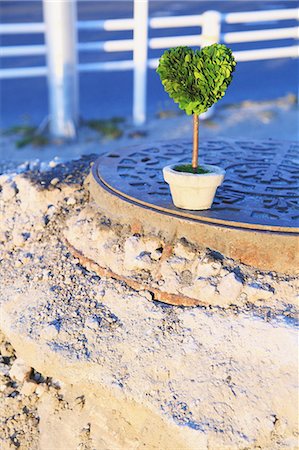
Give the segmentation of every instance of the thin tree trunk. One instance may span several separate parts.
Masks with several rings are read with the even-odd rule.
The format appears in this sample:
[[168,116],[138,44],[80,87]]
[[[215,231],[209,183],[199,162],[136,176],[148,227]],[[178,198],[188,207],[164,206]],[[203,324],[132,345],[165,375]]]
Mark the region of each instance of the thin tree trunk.
[[199,126],[199,116],[195,114],[193,114],[193,147],[192,160],[192,164],[193,172],[196,173],[197,173],[198,163],[198,150],[199,132],[198,134]]

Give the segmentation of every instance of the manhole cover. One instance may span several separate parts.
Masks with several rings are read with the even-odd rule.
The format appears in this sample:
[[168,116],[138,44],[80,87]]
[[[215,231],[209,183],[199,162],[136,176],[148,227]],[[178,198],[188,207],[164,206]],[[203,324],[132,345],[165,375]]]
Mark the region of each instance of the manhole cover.
[[172,203],[168,185],[163,181],[162,170],[163,166],[174,163],[190,162],[192,143],[188,141],[159,142],[154,145],[144,145],[112,152],[97,160],[94,167],[94,175],[111,190],[129,200],[167,213],[213,223],[220,223],[233,226],[276,231],[293,232],[297,231],[299,213],[298,196],[299,180],[298,143],[277,141],[237,141],[225,140],[221,141],[208,141],[200,144],[200,161],[204,163],[219,165],[227,170],[224,184],[218,189],[212,208],[206,211],[186,211],[176,208]]

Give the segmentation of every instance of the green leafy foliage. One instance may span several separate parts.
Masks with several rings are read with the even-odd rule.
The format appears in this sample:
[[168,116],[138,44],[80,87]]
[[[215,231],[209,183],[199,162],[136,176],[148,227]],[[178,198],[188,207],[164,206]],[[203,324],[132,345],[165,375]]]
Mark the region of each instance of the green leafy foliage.
[[231,50],[222,44],[214,44],[195,51],[188,47],[177,47],[166,50],[159,60],[159,65],[157,71],[160,77],[165,90],[174,101],[179,104],[180,109],[184,110],[188,115],[195,114],[199,115],[205,112],[215,103],[224,96],[226,90],[232,80],[232,74],[235,69],[236,63]]
[[201,174],[205,174],[210,172],[200,166],[197,166],[197,169],[193,168],[191,164],[183,164],[181,165],[175,166],[173,169],[178,172],[190,173]]

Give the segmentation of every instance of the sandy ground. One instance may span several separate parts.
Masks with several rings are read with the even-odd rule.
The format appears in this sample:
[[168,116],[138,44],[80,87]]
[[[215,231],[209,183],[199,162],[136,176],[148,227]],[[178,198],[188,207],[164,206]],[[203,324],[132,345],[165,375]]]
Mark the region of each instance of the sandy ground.
[[[29,145],[21,149],[16,148],[15,143],[20,138],[16,135],[7,136],[2,133],[0,144],[0,173],[7,171],[22,171],[31,168],[47,169],[49,162],[53,160],[57,162],[70,160],[91,153],[100,154],[112,150],[147,142],[162,140],[184,138],[192,139],[192,118],[173,109],[171,110],[161,110],[142,127],[134,127],[129,119],[118,126],[124,135],[118,139],[107,139],[97,132],[83,126],[79,127],[77,139],[72,142],[54,141],[44,147],[34,147]],[[295,96],[291,94],[285,97],[266,102],[253,102],[247,101],[240,104],[217,105],[210,118],[201,121],[200,130],[200,140],[228,138],[237,139],[279,139],[291,141],[299,140],[298,109]]]

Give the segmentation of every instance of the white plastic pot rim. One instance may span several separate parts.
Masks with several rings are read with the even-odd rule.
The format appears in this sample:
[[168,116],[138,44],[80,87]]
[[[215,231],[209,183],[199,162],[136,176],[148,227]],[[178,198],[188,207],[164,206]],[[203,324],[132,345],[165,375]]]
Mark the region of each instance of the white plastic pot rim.
[[222,183],[225,174],[225,170],[220,167],[211,165],[202,165],[201,167],[204,169],[209,170],[209,172],[204,174],[197,174],[182,172],[175,171],[173,168],[179,164],[173,164],[163,168],[163,172],[164,178],[167,183],[173,183],[177,185],[186,186],[186,185],[193,186],[207,186],[214,185],[218,186]]

